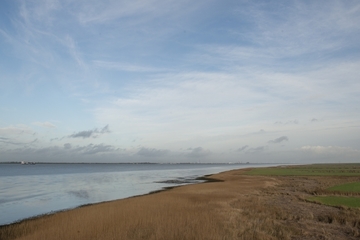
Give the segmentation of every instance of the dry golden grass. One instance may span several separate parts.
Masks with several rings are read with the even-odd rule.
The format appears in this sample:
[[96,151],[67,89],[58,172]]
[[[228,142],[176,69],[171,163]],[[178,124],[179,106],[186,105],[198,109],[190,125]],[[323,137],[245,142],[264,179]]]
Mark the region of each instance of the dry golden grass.
[[0,228],[0,240],[21,239],[37,240],[60,239],[105,239],[212,239],[358,239],[360,235],[360,211],[356,209],[335,208],[307,202],[306,197],[332,185],[352,181],[351,177],[336,178],[326,177],[266,177],[241,175],[245,170],[236,170],[212,176],[224,181],[184,186],[153,194],[110,202],[87,206],[30,220]]

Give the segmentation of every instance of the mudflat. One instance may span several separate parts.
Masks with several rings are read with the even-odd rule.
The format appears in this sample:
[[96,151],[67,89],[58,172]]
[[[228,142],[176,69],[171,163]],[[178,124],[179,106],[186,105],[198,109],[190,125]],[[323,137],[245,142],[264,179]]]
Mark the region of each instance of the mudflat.
[[240,169],[213,175],[209,178],[217,181],[178,187],[168,190],[142,196],[91,205],[40,217],[1,227],[0,240],[20,239],[43,240],[54,239],[77,239],[81,240],[98,239],[236,239],[360,239],[360,209],[343,206],[328,206],[308,200],[312,197],[322,194],[331,186],[360,181],[360,175],[356,174],[347,176],[343,175],[334,176],[330,174],[322,176],[317,175],[303,176],[291,175],[287,176],[250,174],[252,169]]

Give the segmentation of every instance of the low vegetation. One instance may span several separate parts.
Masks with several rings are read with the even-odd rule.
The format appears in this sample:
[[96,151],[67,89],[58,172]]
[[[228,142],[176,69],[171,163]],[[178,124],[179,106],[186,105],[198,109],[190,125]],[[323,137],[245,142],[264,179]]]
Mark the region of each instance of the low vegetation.
[[[16,224],[0,227],[0,240],[25,239],[31,240],[54,239],[87,239],[231,239],[261,239],[265,240],[276,239],[360,239],[360,208],[334,207],[322,204],[321,199],[329,194],[329,187],[359,182],[360,174],[349,175],[353,170],[358,171],[359,165],[337,165],[338,168],[343,170],[342,175],[335,165],[312,165],[287,168],[283,167],[259,170],[236,170],[211,176],[221,181],[184,186],[148,195],[82,207],[72,210],[24,221]],[[332,170],[340,175],[322,174],[307,174],[314,171],[322,173]],[[287,174],[268,174],[271,172],[287,172]],[[357,196],[342,196],[351,199]],[[264,176],[259,176],[260,172],[265,172]],[[299,172],[306,173],[299,176]]]
[[281,167],[263,168],[258,168],[252,169],[245,174],[252,175],[275,176],[360,176],[360,164],[312,164],[314,165],[292,166]]
[[[252,169],[245,174],[252,175],[279,176],[329,176],[338,177],[343,180],[347,177],[360,177],[360,164],[313,164],[315,165],[294,166],[290,166],[270,168],[264,168]],[[320,187],[311,193],[314,195],[322,195],[320,196],[316,196],[308,197],[307,200],[332,206],[360,208],[360,204],[360,182],[351,182],[324,188]],[[359,181],[359,178],[354,178],[358,181]],[[359,196],[359,197],[349,197],[351,196]]]
[[329,191],[336,191],[345,192],[360,193],[360,182],[352,182],[354,183],[350,183],[334,186],[327,189]]
[[356,197],[351,197],[333,196],[315,196],[317,197],[313,197],[307,198],[311,201],[317,202],[328,205],[333,206],[342,206],[349,207],[360,208],[360,198]]

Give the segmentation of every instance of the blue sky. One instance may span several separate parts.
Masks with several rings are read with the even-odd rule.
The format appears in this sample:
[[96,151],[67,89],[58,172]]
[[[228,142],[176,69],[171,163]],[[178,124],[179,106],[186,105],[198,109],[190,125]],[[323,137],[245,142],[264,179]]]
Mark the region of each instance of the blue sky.
[[186,1],[151,0],[147,1],[38,0],[34,1],[4,0],[0,5],[0,161],[93,162],[267,162],[296,163],[327,162],[355,162],[360,160],[360,1]]

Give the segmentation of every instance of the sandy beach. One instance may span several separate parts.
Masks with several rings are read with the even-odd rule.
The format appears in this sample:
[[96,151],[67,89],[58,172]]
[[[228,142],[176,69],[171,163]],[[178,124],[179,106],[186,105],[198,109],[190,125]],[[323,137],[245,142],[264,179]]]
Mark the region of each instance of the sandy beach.
[[354,177],[331,178],[327,177],[300,177],[250,176],[244,174],[250,169],[243,169],[219,173],[210,177],[216,180],[205,183],[183,186],[151,194],[81,207],[75,209],[27,220],[0,228],[0,240],[21,239],[55,239],[153,239],[323,239],[358,239],[360,230],[359,210],[355,209],[331,207],[306,201],[306,197],[318,189],[335,183],[350,182]]

